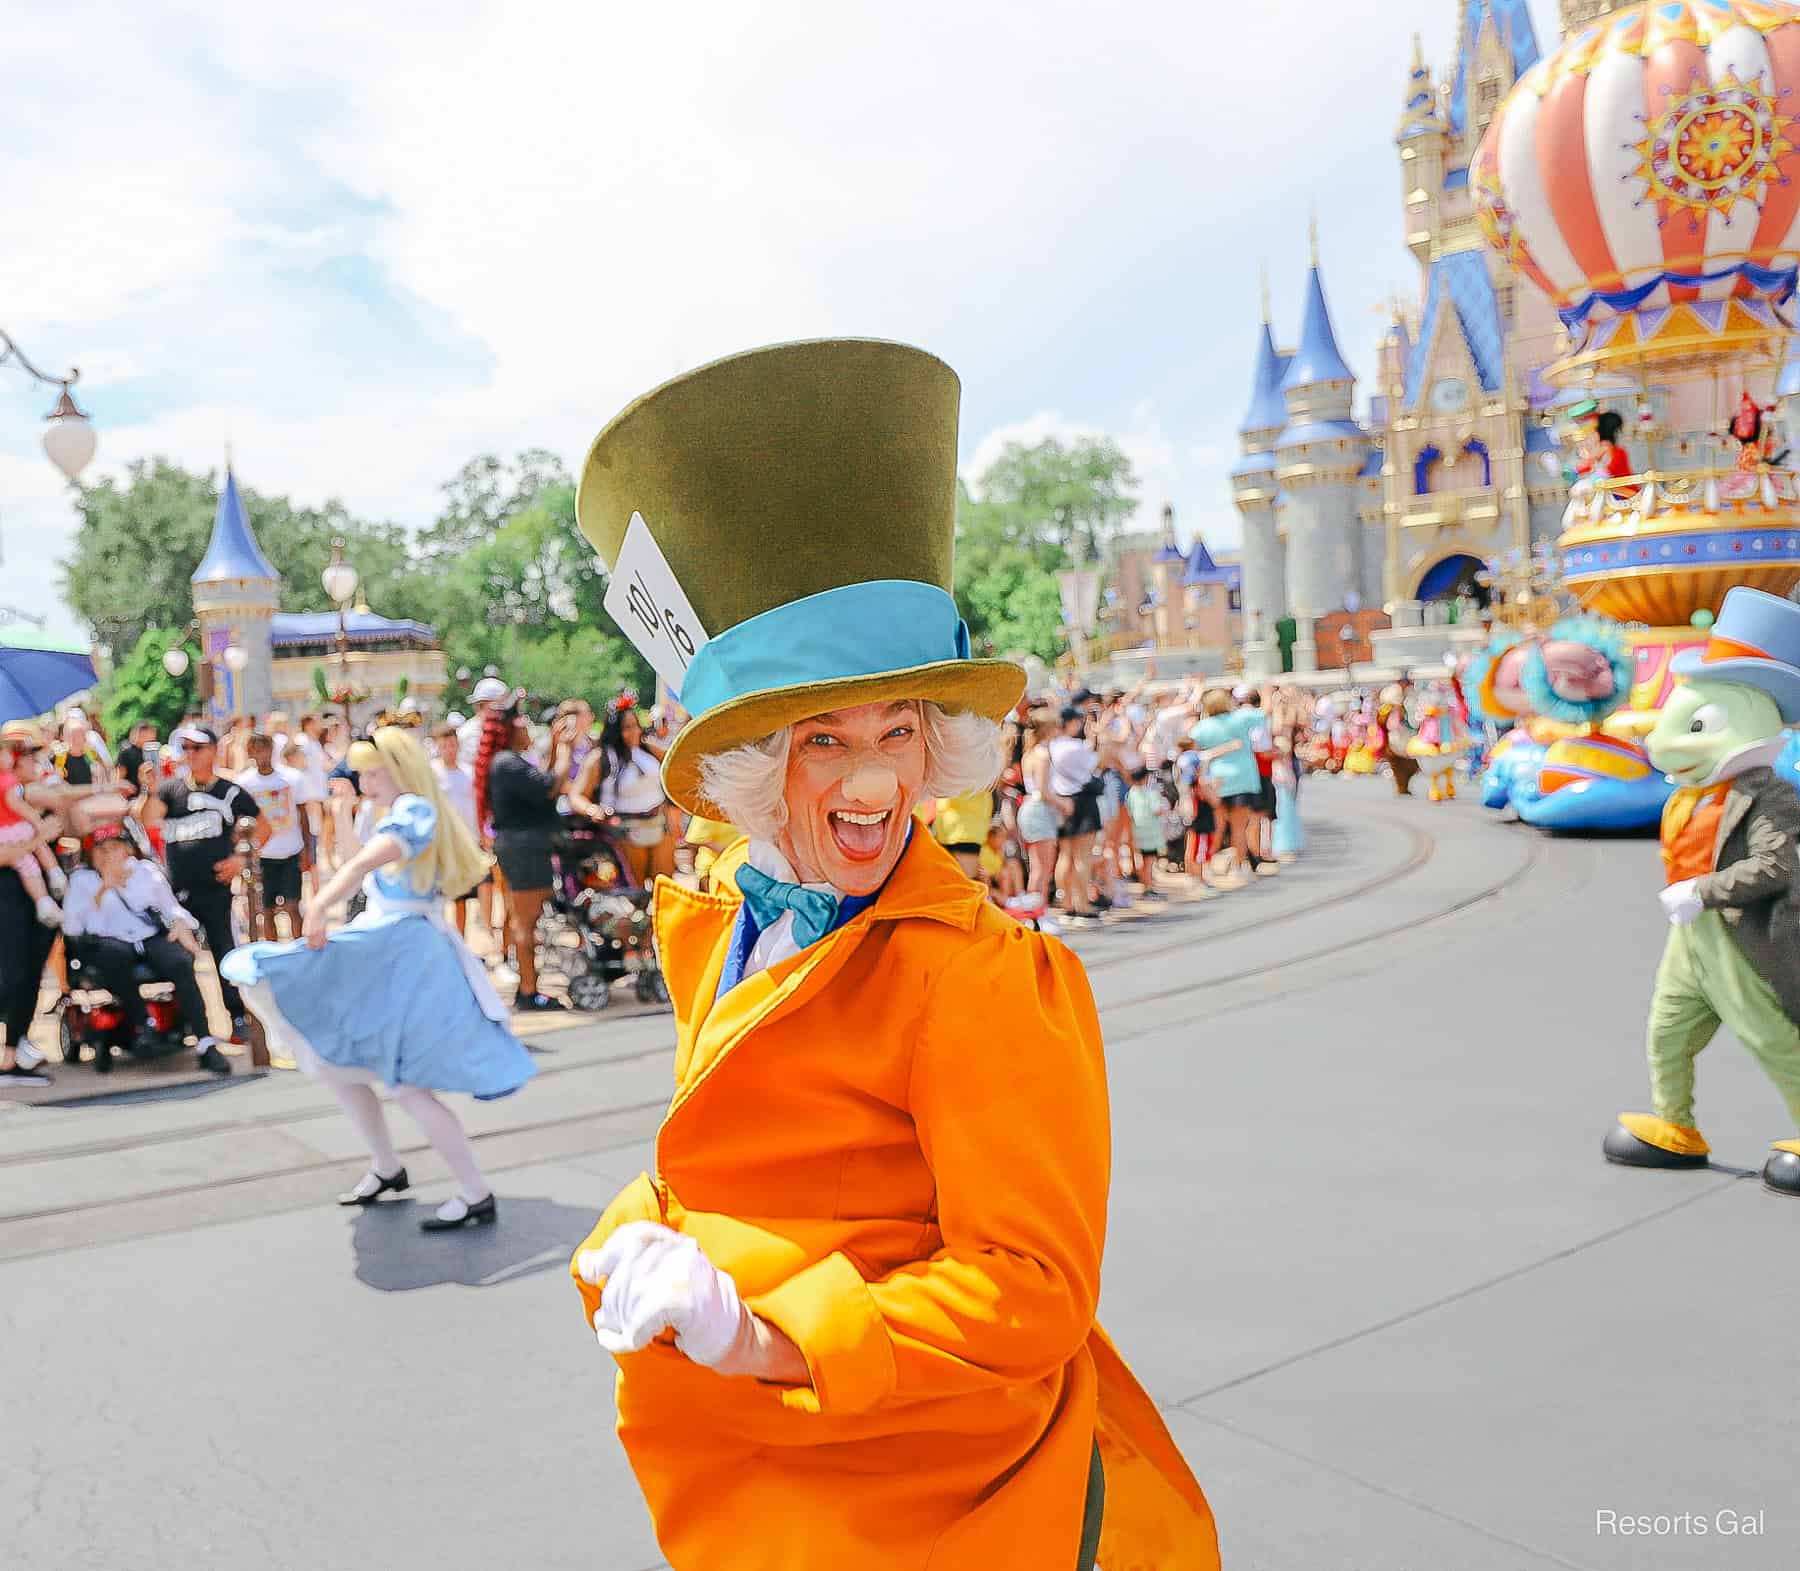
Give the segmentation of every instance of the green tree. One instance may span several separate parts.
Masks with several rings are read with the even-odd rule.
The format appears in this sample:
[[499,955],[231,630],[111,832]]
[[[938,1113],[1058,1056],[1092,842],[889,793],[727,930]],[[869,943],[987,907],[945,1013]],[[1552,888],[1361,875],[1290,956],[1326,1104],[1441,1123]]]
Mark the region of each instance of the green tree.
[[1052,437],[1031,445],[1011,442],[977,480],[982,502],[1008,510],[1008,527],[1023,534],[1018,542],[1036,548],[1054,545],[1072,562],[1097,562],[1106,541],[1135,510],[1137,478],[1129,459],[1110,438],[1080,438],[1067,445]]
[[495,536],[509,520],[532,505],[546,491],[554,487],[570,488],[570,479],[559,457],[544,449],[527,449],[509,463],[489,454],[471,460],[442,488],[446,501],[436,520],[418,534],[418,557],[427,564],[451,563]]
[[[608,580],[593,551],[576,526],[573,486],[565,479],[545,484],[520,507],[494,519],[493,527],[444,567],[439,588],[439,631],[450,670],[468,669],[472,680],[491,664],[510,682],[546,697],[583,696],[598,708],[624,684],[648,695],[654,688],[654,674],[619,631],[602,604]],[[466,466],[462,476],[493,474],[489,459]],[[459,702],[466,697],[466,683],[458,683],[447,697]]]
[[171,676],[162,663],[166,651],[183,643],[182,629],[151,628],[142,633],[129,653],[115,665],[100,687],[101,714],[109,735],[120,741],[131,726],[145,719],[156,723],[159,735],[166,736],[189,710],[197,707],[195,677],[200,653],[196,644],[185,644],[191,663],[182,677]]
[[1029,518],[1013,504],[976,501],[959,483],[954,591],[978,654],[1030,653],[1052,662],[1061,649],[1061,602],[1054,571],[1065,563],[1061,547],[1036,537]]

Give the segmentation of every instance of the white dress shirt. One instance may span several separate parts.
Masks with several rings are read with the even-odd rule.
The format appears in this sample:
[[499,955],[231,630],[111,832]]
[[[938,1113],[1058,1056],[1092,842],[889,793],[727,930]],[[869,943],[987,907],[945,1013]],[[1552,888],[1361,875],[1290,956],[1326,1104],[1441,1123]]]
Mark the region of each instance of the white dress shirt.
[[139,913],[155,911],[169,929],[180,923],[197,930],[198,922],[177,900],[169,883],[153,863],[135,857],[122,889],[104,886],[97,871],[84,867],[71,875],[63,905],[63,929],[68,935],[104,937],[137,944],[157,935],[162,929]]

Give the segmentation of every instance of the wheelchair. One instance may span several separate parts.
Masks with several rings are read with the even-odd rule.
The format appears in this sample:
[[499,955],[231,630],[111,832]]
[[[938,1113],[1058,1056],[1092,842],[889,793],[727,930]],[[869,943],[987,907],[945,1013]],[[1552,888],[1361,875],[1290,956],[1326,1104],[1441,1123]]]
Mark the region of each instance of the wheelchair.
[[99,1074],[111,1071],[113,1050],[120,1049],[147,1058],[160,1058],[179,1052],[187,1045],[174,995],[173,984],[159,977],[142,961],[134,970],[134,979],[145,999],[151,1038],[149,1045],[134,1040],[129,1017],[121,1001],[101,984],[88,956],[86,944],[79,938],[68,941],[67,965],[70,989],[58,1002],[59,1040],[64,1066],[73,1068],[82,1062],[81,1051],[84,1045],[92,1050],[91,1064]]

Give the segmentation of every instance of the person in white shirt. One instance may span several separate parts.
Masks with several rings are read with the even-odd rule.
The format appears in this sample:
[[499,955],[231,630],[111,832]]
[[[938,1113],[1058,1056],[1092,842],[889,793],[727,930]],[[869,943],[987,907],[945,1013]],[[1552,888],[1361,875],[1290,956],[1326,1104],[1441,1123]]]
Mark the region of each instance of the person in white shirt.
[[290,743],[289,756],[292,762],[292,749],[297,746],[304,755],[298,766],[306,777],[307,793],[303,815],[304,826],[310,838],[308,892],[316,892],[319,865],[330,856],[332,846],[327,777],[330,765],[321,737],[321,719],[316,713],[308,712],[301,715],[297,734]]
[[483,726],[487,713],[510,699],[511,691],[506,683],[498,677],[488,676],[478,681],[472,691],[473,714],[463,722],[458,731],[459,751],[459,762],[464,769],[473,771]]
[[286,765],[275,766],[275,743],[267,733],[257,732],[249,740],[251,767],[236,777],[236,783],[250,793],[270,831],[260,853],[263,908],[273,937],[276,913],[285,915],[290,939],[299,935],[302,892],[301,863],[304,841],[301,828],[298,792],[304,790],[304,777]]
[[622,832],[623,852],[637,881],[646,884],[657,876],[673,876],[675,842],[668,823],[669,801],[661,780],[661,759],[667,747],[648,733],[637,710],[635,695],[627,691],[610,703],[599,743],[591,752],[567,795],[571,813],[602,825],[617,824]]
[[[477,823],[472,771],[461,763],[459,727],[447,720],[434,728],[435,755],[430,759],[433,773],[446,800],[480,842],[480,831]],[[479,923],[482,919],[479,891],[481,884],[475,889],[451,901],[452,919],[459,935],[467,937],[467,912],[472,905]]]
[[278,768],[293,784],[302,842],[300,866],[306,895],[316,894],[318,883],[319,853],[318,827],[328,798],[328,791],[322,774],[316,782],[308,764],[303,735],[297,733],[283,752],[277,754]]
[[[151,1048],[148,1013],[135,977],[140,964],[173,986],[183,1032],[198,1039],[199,1065],[215,1073],[228,1075],[232,1067],[207,1029],[207,1008],[195,977],[194,960],[199,952],[197,919],[179,904],[167,880],[154,864],[138,857],[123,824],[106,822],[91,832],[83,842],[88,865],[72,875],[64,905],[64,932],[82,962],[123,1006],[133,1031],[134,1048]],[[112,1068],[110,1046],[98,1045],[93,1068],[104,1074]]]
[[1071,801],[1074,809],[1057,830],[1061,842],[1056,881],[1067,902],[1068,921],[1077,927],[1098,920],[1093,912],[1090,880],[1092,847],[1102,825],[1100,807],[1101,783],[1098,777],[1098,756],[1086,739],[1087,717],[1082,709],[1071,706],[1062,711],[1061,733],[1050,744],[1049,784],[1054,795]]

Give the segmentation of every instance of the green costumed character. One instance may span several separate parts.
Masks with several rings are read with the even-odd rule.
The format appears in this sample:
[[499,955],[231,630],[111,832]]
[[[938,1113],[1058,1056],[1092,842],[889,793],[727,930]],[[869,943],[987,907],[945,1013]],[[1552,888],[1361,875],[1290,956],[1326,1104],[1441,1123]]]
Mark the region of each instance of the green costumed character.
[[[1694,1060],[1723,1022],[1746,1045],[1783,1095],[1796,1127],[1800,1127],[1800,794],[1771,767],[1784,747],[1783,726],[1800,724],[1800,606],[1750,588],[1731,589],[1705,649],[1678,654],[1671,669],[1686,680],[1675,690],[1646,742],[1652,762],[1677,784],[1662,820],[1662,851],[1669,881],[1660,898],[1672,926],[1656,980],[1646,1035],[1654,1114],[1624,1113],[1603,1146],[1609,1160],[1639,1167],[1703,1167],[1710,1149],[1693,1122]],[[1800,1196],[1800,1139],[1776,1142],[1762,1173],[1767,1188]]]

